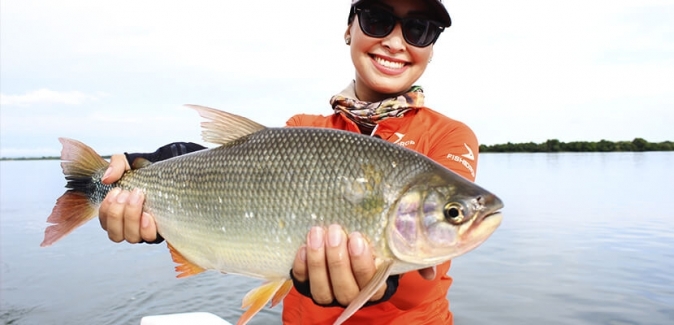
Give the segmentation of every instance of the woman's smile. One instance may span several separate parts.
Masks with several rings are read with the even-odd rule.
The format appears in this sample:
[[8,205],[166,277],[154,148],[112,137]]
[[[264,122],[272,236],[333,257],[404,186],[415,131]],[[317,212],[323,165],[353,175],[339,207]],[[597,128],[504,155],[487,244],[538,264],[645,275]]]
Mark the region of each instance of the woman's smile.
[[384,56],[373,54],[369,54],[375,67],[384,74],[391,75],[397,75],[401,74],[406,71],[410,63],[405,61]]

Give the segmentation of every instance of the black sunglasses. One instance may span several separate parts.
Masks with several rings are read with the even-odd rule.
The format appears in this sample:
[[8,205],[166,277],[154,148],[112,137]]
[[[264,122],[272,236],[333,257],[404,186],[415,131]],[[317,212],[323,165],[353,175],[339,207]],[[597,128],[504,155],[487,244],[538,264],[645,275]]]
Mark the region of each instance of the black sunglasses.
[[417,47],[426,47],[434,43],[443,31],[444,27],[438,22],[432,20],[420,18],[401,18],[396,16],[390,12],[383,9],[371,8],[360,8],[354,7],[353,9],[358,17],[361,30],[368,36],[376,38],[383,38],[390,34],[394,29],[397,22],[401,22],[402,31],[403,37],[408,44]]

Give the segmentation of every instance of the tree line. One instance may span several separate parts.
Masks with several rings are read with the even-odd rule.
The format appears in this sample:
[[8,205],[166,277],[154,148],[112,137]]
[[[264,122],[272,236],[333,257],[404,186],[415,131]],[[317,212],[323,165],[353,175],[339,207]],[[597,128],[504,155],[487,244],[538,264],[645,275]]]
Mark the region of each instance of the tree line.
[[480,153],[490,152],[494,153],[499,152],[604,152],[637,151],[674,151],[674,142],[670,141],[666,141],[657,143],[649,142],[642,138],[636,138],[631,141],[621,141],[615,142],[604,140],[597,142],[580,141],[570,142],[562,142],[556,139],[551,139],[541,143],[527,142],[529,143],[512,143],[489,145],[480,145]]

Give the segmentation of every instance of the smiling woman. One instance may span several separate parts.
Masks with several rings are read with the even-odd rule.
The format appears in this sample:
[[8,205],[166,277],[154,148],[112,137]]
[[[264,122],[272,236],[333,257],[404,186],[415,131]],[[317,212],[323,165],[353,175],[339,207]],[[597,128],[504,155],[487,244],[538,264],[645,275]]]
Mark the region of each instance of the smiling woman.
[[[443,31],[451,25],[450,16],[440,0],[357,0],[352,2],[343,41],[350,47],[350,55],[356,75],[345,89],[330,99],[333,113],[328,115],[296,114],[286,122],[287,127],[314,127],[340,129],[380,138],[418,152],[469,180],[474,181],[478,157],[478,141],[469,127],[425,106],[423,88],[416,83],[426,70],[432,57],[434,45]],[[310,228],[304,245],[298,250],[290,273],[294,285],[283,301],[283,324],[331,324],[335,323],[362,324],[451,324],[453,319],[446,296],[452,280],[447,274],[450,266],[449,262],[387,278],[381,287],[366,287],[370,280],[383,275],[380,261],[376,259],[368,237],[358,232],[347,233],[338,225]],[[143,192],[112,191],[99,208],[101,224],[113,241],[144,242],[160,242],[153,216],[143,212]],[[168,154],[160,157],[155,154],[139,154],[115,155],[103,179],[106,184],[117,180],[133,159],[140,157],[152,160],[168,159],[181,153],[174,150],[159,150]],[[370,290],[366,301],[359,292]]]

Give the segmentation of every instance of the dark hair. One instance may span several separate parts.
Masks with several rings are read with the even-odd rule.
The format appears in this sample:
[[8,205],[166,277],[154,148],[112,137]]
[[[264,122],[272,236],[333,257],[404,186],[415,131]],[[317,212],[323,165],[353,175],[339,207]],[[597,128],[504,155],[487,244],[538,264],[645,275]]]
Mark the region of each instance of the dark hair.
[[355,11],[356,7],[355,6],[351,6],[350,13],[349,11],[348,21],[347,25],[351,25],[355,18],[356,10]]

